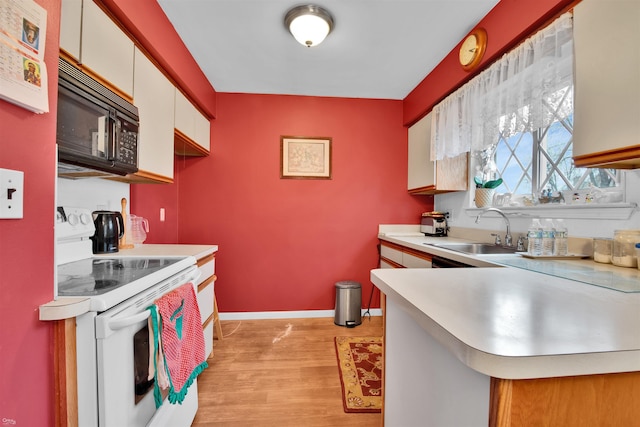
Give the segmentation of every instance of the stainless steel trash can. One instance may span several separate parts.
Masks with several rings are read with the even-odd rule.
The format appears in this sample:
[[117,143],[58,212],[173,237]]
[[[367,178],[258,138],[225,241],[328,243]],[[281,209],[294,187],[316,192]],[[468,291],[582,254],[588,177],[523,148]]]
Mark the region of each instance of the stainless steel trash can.
[[335,316],[334,323],[339,326],[354,327],[361,324],[361,308],[362,304],[361,299],[361,285],[359,282],[351,281],[340,281],[335,284],[336,290]]

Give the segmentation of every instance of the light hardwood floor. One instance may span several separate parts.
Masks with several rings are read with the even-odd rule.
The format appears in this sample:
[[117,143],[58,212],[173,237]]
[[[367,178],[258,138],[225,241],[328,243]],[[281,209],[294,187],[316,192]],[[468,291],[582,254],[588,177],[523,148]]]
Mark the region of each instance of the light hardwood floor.
[[192,427],[225,426],[273,426],[336,427],[340,426],[359,427],[380,426],[382,421],[381,414],[344,413],[341,389],[334,340],[335,336],[382,336],[382,317],[363,317],[363,323],[353,329],[334,325],[333,318],[221,321],[224,339],[214,341],[214,356],[208,360],[210,367],[198,377],[199,409]]

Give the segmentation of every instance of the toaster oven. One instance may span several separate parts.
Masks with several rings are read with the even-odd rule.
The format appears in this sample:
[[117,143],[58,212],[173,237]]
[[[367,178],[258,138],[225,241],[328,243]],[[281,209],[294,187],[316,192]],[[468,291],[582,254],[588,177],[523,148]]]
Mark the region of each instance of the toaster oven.
[[434,212],[426,212],[421,215],[420,230],[423,233],[428,236],[446,236],[448,231],[447,221],[446,218],[448,214],[444,212],[432,211]]

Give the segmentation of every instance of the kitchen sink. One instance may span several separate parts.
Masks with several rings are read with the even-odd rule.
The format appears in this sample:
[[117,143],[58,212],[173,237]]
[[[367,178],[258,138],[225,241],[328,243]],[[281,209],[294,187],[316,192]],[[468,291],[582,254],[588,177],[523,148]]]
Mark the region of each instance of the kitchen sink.
[[428,245],[450,250],[461,252],[468,254],[476,255],[499,254],[512,254],[516,252],[516,247],[507,247],[484,243],[442,243],[440,244],[428,244]]

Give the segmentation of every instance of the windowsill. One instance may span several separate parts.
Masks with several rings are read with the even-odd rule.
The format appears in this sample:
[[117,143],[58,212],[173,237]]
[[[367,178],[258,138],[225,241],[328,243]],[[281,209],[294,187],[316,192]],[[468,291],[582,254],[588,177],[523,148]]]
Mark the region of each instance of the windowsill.
[[[574,205],[556,204],[544,204],[533,206],[499,207],[507,216],[514,217],[542,217],[566,219],[606,219],[627,220],[638,207],[636,203],[618,203],[600,204],[594,203],[592,204],[578,204]],[[469,216],[476,216],[486,208],[473,208],[465,208],[465,213]]]

